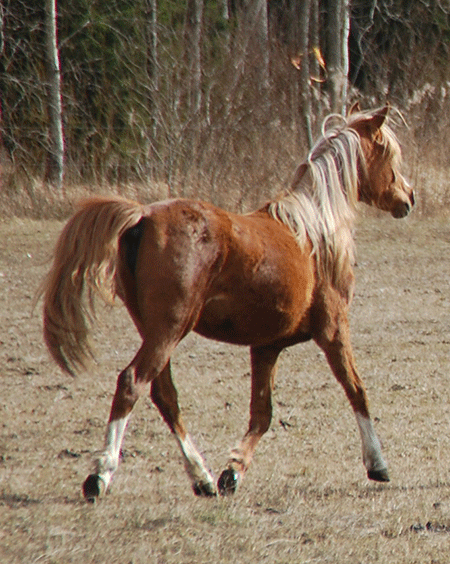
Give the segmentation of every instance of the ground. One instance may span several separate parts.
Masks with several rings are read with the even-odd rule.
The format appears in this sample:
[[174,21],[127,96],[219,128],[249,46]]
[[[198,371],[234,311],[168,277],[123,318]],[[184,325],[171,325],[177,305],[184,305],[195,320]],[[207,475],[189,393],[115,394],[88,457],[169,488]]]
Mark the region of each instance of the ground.
[[[133,414],[124,443],[123,461],[108,495],[94,506],[83,502],[80,485],[91,469],[91,460],[102,441],[117,374],[135,354],[139,340],[122,306],[102,310],[94,338],[98,362],[89,373],[72,378],[61,373],[48,356],[42,341],[40,303],[33,309],[36,290],[48,266],[46,262],[62,223],[13,219],[0,224],[0,561],[7,563],[145,564],[233,562],[240,563],[424,563],[447,564],[450,533],[449,368],[450,349],[449,222],[443,219],[394,220],[386,216],[358,220],[356,232],[358,255],[356,292],[352,308],[351,321],[355,356],[370,397],[372,414],[390,470],[390,484],[369,483],[362,465],[358,432],[350,406],[317,347],[310,342],[284,351],[279,366],[272,427],[262,441],[246,478],[234,498],[198,499],[192,494],[175,442],[148,398],[140,401]],[[249,395],[249,352],[244,348],[227,346],[190,335],[179,347],[173,359],[173,369],[185,417],[193,437],[216,475],[220,474],[230,449],[246,430]]]

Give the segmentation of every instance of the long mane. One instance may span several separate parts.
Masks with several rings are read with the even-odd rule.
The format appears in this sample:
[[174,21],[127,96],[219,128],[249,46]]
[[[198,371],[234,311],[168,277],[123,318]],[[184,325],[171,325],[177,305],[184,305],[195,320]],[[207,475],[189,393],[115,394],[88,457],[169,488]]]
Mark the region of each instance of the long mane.
[[[365,162],[359,135],[353,127],[355,123],[372,116],[374,111],[353,113],[346,118],[333,114],[325,119],[322,126],[322,134],[308,154],[306,161],[299,166],[290,189],[285,194],[268,204],[268,211],[273,217],[289,227],[302,248],[309,240],[312,246],[312,252],[315,256],[320,276],[330,275],[334,279],[338,278],[345,263],[354,261],[354,246],[352,230],[358,197],[358,185],[359,175],[365,175]],[[384,150],[396,158],[400,158],[400,149],[394,133],[387,125],[383,124],[379,142],[383,144]]]

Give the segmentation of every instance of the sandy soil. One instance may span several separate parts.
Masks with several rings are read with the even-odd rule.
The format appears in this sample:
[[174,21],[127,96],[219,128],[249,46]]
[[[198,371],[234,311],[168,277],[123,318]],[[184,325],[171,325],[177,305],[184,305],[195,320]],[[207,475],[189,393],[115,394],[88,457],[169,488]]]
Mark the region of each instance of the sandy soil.
[[[134,411],[124,445],[124,459],[108,495],[94,506],[83,503],[80,486],[91,467],[91,457],[101,445],[117,373],[133,357],[139,340],[122,307],[104,310],[95,338],[98,362],[91,372],[73,379],[62,374],[50,361],[41,338],[40,303],[33,312],[33,299],[61,223],[12,220],[0,224],[0,561],[7,563],[209,563],[213,562],[324,563],[445,563],[449,562],[450,518],[449,388],[450,312],[449,262],[450,226],[447,221],[414,218],[398,221],[385,217],[360,220],[357,230],[358,256],[356,293],[351,316],[355,354],[371,400],[372,412],[390,469],[391,483],[383,485],[368,482],[360,457],[360,443],[351,409],[319,350],[311,342],[285,351],[280,361],[273,422],[238,493],[232,499],[198,499],[193,496],[174,441],[149,400],[143,398]],[[249,394],[248,350],[226,346],[191,335],[180,345],[172,362],[186,421],[214,473],[220,474],[229,450],[246,429]]]

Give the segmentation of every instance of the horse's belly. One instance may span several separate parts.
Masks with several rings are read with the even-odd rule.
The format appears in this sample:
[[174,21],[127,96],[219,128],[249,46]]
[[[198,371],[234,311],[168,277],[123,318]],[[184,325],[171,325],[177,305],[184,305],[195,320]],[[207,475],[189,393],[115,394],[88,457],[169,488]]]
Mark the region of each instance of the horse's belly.
[[259,346],[280,340],[290,338],[297,333],[308,333],[309,329],[308,314],[311,300],[310,291],[300,292],[295,301],[292,296],[287,296],[271,294],[247,294],[245,290],[236,296],[221,292],[209,298],[206,302],[195,329],[200,334],[208,338],[236,344]]

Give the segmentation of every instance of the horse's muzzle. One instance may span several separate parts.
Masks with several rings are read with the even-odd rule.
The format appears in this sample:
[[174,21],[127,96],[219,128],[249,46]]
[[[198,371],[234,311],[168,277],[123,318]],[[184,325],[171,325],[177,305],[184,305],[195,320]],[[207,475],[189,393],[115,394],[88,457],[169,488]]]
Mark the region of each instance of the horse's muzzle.
[[415,205],[415,199],[414,192],[412,189],[409,195],[404,194],[402,198],[398,200],[391,210],[391,213],[394,218],[403,218],[407,216],[412,210]]

